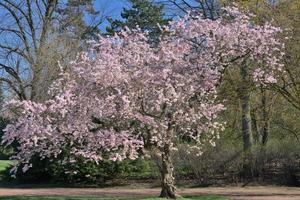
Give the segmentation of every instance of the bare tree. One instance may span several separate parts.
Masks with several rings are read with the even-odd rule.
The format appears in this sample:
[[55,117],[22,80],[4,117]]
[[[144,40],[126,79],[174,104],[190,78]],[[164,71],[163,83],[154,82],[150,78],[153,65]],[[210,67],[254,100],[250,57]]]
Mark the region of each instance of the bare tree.
[[[46,91],[59,72],[58,60],[64,68],[69,62],[83,46],[83,40],[99,29],[98,26],[102,21],[102,17],[96,17],[99,13],[95,12],[91,6],[94,1],[83,1],[71,0],[67,1],[49,0],[26,0],[22,1],[14,0],[2,0],[0,3],[0,13],[3,20],[0,23],[0,80],[5,84],[6,94],[13,95],[20,99],[31,99],[43,101],[47,96]],[[90,25],[85,24],[84,13],[92,14],[94,20],[90,20]]]

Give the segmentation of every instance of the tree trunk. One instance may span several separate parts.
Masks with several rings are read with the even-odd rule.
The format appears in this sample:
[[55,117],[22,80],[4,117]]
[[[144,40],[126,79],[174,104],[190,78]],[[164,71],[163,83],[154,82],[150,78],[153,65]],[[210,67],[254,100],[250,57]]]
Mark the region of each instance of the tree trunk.
[[263,120],[262,131],[262,144],[264,147],[267,143],[269,135],[269,131],[270,123],[268,110],[267,105],[267,96],[266,91],[262,91],[262,116]]
[[242,113],[242,117],[241,121],[243,138],[244,155],[243,168],[243,175],[246,179],[247,181],[251,180],[250,177],[252,178],[253,176],[253,161],[252,154],[253,136],[251,124],[251,120],[250,99],[250,80],[249,67],[246,61],[241,67],[240,72],[241,72],[242,82],[240,90],[240,97]]
[[244,64],[241,69],[241,74],[243,82],[242,84],[243,84],[241,92],[241,98],[240,96],[242,108],[242,131],[243,137],[244,151],[247,152],[251,151],[251,150],[253,143],[253,136],[251,126],[251,122],[250,103],[250,97],[249,78],[249,68],[247,64]]
[[262,119],[261,138],[261,145],[259,161],[259,178],[263,181],[264,167],[266,163],[266,145],[268,140],[269,134],[270,121],[269,117],[269,113],[267,101],[267,91],[266,91],[262,88],[261,87],[261,91],[262,99],[261,97],[262,109]]
[[175,191],[176,189],[174,183],[174,170],[172,162],[171,153],[171,148],[170,144],[165,144],[163,148],[162,155],[161,177],[161,185],[162,189],[160,195],[160,197],[167,198],[171,198],[175,199],[176,197]]
[[253,143],[253,138],[251,126],[250,106],[250,99],[249,101],[250,95],[248,94],[244,94],[241,99],[242,107],[242,130],[243,136],[244,150],[247,151],[251,150]]
[[252,109],[251,114],[252,127],[253,137],[254,143],[259,143],[261,140],[261,135],[259,127],[256,113],[257,111]]

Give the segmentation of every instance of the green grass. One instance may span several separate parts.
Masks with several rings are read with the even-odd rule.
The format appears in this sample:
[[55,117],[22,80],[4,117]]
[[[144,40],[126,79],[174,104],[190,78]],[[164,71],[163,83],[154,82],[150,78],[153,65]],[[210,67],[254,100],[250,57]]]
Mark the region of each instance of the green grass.
[[[128,198],[124,197],[116,198],[105,198],[87,197],[0,197],[0,200],[139,200],[137,199],[144,200],[163,200],[163,198]],[[228,200],[225,198],[213,196],[204,196],[202,197],[192,197],[182,198],[178,198],[178,200]]]
[[0,171],[4,171],[6,167],[8,167],[11,163],[11,161],[7,160],[0,160]]

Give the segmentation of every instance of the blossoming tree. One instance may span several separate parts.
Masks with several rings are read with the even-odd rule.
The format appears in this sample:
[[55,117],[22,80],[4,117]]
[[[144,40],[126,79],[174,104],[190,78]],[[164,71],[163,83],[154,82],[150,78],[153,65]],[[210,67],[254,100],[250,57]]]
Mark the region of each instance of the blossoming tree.
[[213,145],[223,124],[216,122],[217,114],[224,109],[221,103],[216,102],[217,93],[216,88],[224,70],[231,65],[248,60],[256,63],[256,69],[252,74],[257,81],[272,81],[277,72],[281,70],[280,58],[281,46],[274,36],[281,30],[270,25],[258,26],[251,24],[248,16],[241,14],[236,8],[226,9],[223,17],[213,21],[199,17],[186,17],[172,23],[168,26],[163,28],[165,33],[160,42],[154,47],[147,42],[147,34],[137,30],[125,30],[112,37],[101,37],[99,41],[93,43],[90,51],[79,55],[74,63],[71,71],[62,73],[60,78],[52,87],[50,91],[53,98],[43,103],[27,101],[16,101],[11,103],[21,108],[22,113],[15,123],[8,126],[5,131],[4,142],[8,144],[17,141],[20,147],[13,159],[25,164],[24,172],[30,167],[31,156],[38,155],[42,158],[59,156],[63,149],[68,149],[72,156],[67,162],[71,161],[73,157],[81,156],[96,162],[102,159],[121,160],[128,158],[135,159],[138,155],[138,150],[143,147],[143,140],[144,132],[151,136],[151,142],[160,150],[162,163],[161,176],[162,190],[160,196],[165,197],[176,198],[175,191],[171,153],[176,146],[175,141],[186,137],[198,148],[201,155],[201,144],[208,143]]

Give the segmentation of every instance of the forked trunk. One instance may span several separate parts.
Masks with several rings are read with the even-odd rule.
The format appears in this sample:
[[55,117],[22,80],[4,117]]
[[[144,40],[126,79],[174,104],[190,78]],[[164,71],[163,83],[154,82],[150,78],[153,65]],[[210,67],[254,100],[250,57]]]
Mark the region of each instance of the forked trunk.
[[174,183],[174,170],[171,157],[171,150],[170,145],[166,144],[165,144],[163,148],[162,157],[161,176],[161,185],[162,189],[160,195],[160,197],[167,198],[171,198],[175,199],[176,197],[175,189],[176,190]]

